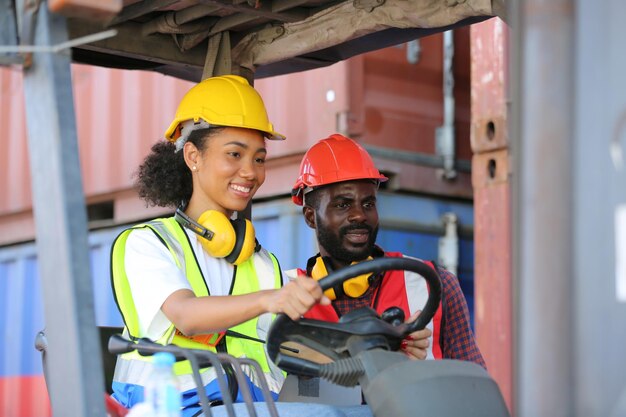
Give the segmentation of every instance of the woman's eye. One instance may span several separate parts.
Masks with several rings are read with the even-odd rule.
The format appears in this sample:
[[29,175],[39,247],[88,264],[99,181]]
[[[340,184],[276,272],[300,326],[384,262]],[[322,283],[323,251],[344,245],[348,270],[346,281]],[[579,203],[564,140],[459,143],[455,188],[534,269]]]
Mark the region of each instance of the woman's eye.
[[256,158],[255,162],[258,164],[262,165],[265,164],[265,158]]
[[229,155],[235,158],[238,158],[242,155],[238,152],[234,151],[230,152],[229,151]]

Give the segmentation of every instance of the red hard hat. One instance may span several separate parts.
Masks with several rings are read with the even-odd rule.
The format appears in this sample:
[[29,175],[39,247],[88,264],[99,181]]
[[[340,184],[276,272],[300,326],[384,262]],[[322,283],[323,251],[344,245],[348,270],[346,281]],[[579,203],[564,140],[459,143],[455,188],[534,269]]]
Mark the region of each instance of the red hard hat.
[[334,134],[329,137],[321,140],[311,147],[306,153],[301,163],[299,175],[292,190],[292,200],[298,205],[303,205],[303,197],[307,188],[313,188],[334,183],[353,180],[369,179],[385,182],[388,178],[381,174],[375,166],[370,156],[365,149],[353,140],[339,134]]

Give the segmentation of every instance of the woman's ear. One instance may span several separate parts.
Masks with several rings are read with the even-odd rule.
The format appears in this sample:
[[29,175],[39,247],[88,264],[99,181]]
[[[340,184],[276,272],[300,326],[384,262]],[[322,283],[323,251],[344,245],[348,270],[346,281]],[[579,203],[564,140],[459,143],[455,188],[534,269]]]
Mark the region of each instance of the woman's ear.
[[198,163],[200,159],[200,152],[194,144],[190,142],[186,142],[183,147],[183,151],[184,159],[186,164],[190,170],[195,171],[197,168]]
[[315,210],[311,207],[307,206],[303,206],[302,210],[305,221],[308,226],[313,229],[316,229],[315,214]]

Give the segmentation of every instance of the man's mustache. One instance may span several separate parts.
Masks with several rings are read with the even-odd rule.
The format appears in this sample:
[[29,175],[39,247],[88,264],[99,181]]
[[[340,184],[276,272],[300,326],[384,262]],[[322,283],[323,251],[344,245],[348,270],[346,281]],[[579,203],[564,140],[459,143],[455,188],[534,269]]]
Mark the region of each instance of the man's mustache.
[[348,233],[354,230],[367,230],[370,235],[374,229],[370,226],[366,224],[352,224],[354,225],[350,225],[342,227],[339,231],[340,236],[343,236]]

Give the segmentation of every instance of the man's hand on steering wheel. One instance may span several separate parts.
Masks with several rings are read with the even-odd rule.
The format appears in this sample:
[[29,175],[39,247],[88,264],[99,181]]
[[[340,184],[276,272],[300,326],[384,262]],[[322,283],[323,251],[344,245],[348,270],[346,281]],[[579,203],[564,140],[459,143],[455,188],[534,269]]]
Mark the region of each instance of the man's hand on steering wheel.
[[[413,360],[424,360],[427,356],[427,350],[430,344],[429,339],[433,333],[429,328],[424,328],[408,335],[401,343],[400,350]],[[407,319],[406,323],[414,322],[422,311],[418,311]]]

